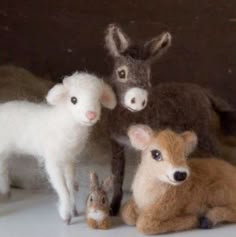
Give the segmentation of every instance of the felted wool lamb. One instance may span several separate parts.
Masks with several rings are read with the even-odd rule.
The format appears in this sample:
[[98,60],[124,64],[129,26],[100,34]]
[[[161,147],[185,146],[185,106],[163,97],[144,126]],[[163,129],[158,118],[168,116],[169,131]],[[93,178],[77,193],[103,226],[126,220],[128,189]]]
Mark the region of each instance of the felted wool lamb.
[[101,80],[95,76],[90,74],[76,72],[71,76],[65,77],[62,84],[56,84],[48,93],[46,97],[47,104],[38,104],[25,101],[15,101],[0,104],[0,193],[6,196],[9,192],[8,159],[13,153],[20,153],[34,155],[39,161],[43,161],[51,183],[59,197],[59,212],[61,217],[65,222],[69,223],[73,215],[76,215],[76,210],[74,192],[76,157],[84,148],[89,136],[91,128],[99,119],[101,114],[101,105],[109,109],[113,109],[116,105],[116,98],[111,88]]
[[143,125],[135,125],[130,128],[128,133],[132,146],[141,151],[141,162],[136,173],[132,186],[133,196],[129,201],[125,203],[121,210],[121,214],[123,219],[126,224],[135,225],[139,231],[148,234],[158,234],[170,232],[186,230],[194,228],[201,228],[206,229],[225,222],[236,223],[236,168],[232,165],[222,160],[216,159],[193,159],[187,160],[191,152],[193,152],[197,144],[197,137],[194,132],[188,131],[177,133],[171,130],[167,129],[160,131],[153,131],[150,127]]

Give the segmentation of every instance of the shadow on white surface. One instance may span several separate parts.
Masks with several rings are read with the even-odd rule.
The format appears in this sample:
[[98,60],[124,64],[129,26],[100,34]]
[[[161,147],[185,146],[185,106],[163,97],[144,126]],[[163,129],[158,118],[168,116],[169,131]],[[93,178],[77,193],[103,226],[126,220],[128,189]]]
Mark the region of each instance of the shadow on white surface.
[[[10,200],[0,203],[0,237],[91,237],[89,236],[104,237],[108,236],[117,237],[121,237],[144,236],[137,232],[136,228],[124,225],[118,217],[112,219],[113,225],[111,229],[107,230],[95,230],[91,229],[86,225],[83,213],[84,205],[86,198],[85,192],[80,192],[77,198],[80,216],[72,220],[72,224],[68,226],[61,221],[57,212],[56,206],[57,204],[57,199],[56,195],[48,192],[32,192],[20,190],[13,190]],[[209,230],[196,230],[163,235],[163,236],[184,237],[199,237],[203,236],[212,237],[220,237],[224,236],[229,237],[236,237],[236,225],[225,225]]]

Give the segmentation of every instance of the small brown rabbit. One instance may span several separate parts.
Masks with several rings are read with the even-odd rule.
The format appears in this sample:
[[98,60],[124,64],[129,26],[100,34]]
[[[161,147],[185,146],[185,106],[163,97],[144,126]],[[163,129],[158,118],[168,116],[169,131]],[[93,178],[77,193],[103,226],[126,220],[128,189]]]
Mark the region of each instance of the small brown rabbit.
[[86,210],[86,220],[89,227],[96,229],[107,229],[109,228],[111,223],[109,214],[110,204],[109,206],[109,201],[107,193],[113,186],[113,177],[112,175],[107,177],[106,179],[102,181],[101,185],[100,186],[98,178],[97,173],[94,172],[90,173],[90,193],[87,199]]

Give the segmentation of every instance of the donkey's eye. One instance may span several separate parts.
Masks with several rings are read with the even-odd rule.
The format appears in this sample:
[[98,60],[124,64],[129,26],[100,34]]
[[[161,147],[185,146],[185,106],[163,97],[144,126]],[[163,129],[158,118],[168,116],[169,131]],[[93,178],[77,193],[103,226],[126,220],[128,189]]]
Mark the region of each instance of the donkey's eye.
[[118,70],[118,74],[119,78],[124,79],[126,78],[126,73],[124,69],[123,69],[119,71]]
[[77,99],[77,98],[73,96],[72,98],[71,96],[71,102],[74,104],[76,104],[78,100]]
[[161,152],[158,150],[151,150],[151,154],[153,158],[154,159],[158,161],[162,160]]

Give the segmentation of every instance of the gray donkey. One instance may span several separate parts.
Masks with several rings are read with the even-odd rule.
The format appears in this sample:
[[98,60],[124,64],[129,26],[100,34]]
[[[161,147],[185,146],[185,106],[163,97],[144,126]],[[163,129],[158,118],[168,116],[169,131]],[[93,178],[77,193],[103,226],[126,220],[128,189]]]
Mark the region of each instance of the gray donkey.
[[[160,84],[152,88],[150,80],[151,74],[151,63],[161,56],[171,46],[171,37],[170,33],[164,33],[146,42],[142,45],[134,45],[129,38],[119,26],[112,24],[107,28],[105,38],[105,45],[114,61],[114,67],[113,72],[109,80],[115,91],[118,98],[118,104],[115,110],[109,115],[108,124],[111,140],[112,138],[112,170],[114,177],[114,189],[113,198],[111,206],[111,214],[116,215],[119,209],[122,196],[122,188],[125,164],[124,150],[124,146],[128,144],[128,139],[126,133],[129,126],[136,123],[147,124],[156,130],[164,128],[170,128],[178,132],[189,130],[193,130],[197,134],[199,139],[198,152],[203,156],[209,155],[218,156],[219,154],[218,138],[214,135],[215,121],[220,120],[224,123],[228,116],[232,120],[230,114],[232,109],[226,102],[210,93],[206,90],[195,84],[173,83]],[[234,116],[232,124],[236,121]],[[227,130],[231,131],[228,124]],[[224,115],[222,118],[221,113]]]

